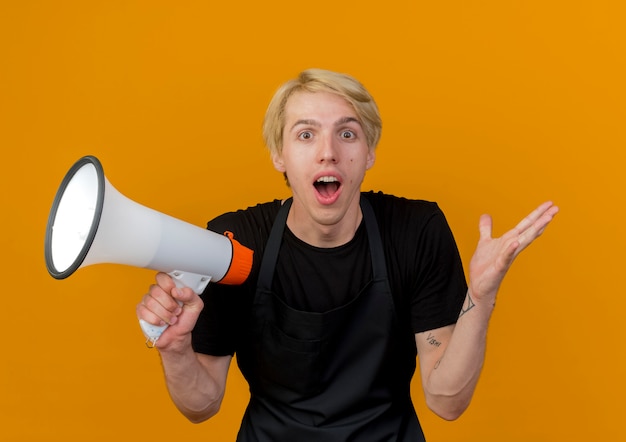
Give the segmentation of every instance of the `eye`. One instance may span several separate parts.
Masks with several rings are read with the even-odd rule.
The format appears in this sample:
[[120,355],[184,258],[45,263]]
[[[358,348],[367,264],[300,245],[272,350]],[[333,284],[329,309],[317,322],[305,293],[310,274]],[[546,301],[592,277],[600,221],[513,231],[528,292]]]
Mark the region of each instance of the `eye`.
[[351,139],[355,137],[356,136],[354,132],[351,130],[345,130],[339,135],[344,139]]
[[312,138],[313,134],[309,131],[302,131],[298,136],[299,139],[305,140],[309,140]]

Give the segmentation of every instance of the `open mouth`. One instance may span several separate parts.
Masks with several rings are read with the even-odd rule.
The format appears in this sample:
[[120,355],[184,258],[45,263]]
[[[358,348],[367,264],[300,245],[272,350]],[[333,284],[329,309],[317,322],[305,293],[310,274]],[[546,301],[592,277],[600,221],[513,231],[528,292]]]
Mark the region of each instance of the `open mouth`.
[[325,198],[330,198],[336,194],[341,186],[341,182],[339,181],[337,177],[331,176],[323,176],[314,181],[314,186],[320,195]]

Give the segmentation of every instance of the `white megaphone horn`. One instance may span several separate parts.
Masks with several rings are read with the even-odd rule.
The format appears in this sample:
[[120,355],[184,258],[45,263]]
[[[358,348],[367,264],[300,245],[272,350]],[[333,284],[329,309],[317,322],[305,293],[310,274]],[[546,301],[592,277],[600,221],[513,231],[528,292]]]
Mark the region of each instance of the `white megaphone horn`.
[[[85,156],[77,161],[66,174],[56,194],[48,221],[45,239],[45,261],[50,275],[57,279],[67,278],[78,269],[92,264],[105,263],[123,264],[166,272],[172,276],[177,285],[190,287],[198,294],[202,293],[210,281],[226,284],[242,284],[247,278],[251,269],[253,252],[235,240],[230,232],[221,235],[177,219],[136,203],[125,197],[114,188],[105,177],[100,161],[95,156]],[[167,326],[159,327],[140,320],[141,327],[148,341],[153,345]]]

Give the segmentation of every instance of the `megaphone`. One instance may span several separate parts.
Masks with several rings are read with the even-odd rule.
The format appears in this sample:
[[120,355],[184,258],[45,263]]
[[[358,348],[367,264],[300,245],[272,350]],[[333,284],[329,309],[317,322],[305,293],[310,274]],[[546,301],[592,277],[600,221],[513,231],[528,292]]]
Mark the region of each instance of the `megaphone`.
[[[85,156],[78,160],[66,174],[56,194],[49,216],[45,238],[45,260],[48,271],[55,279],[65,279],[80,268],[95,264],[104,263],[122,264],[165,272],[171,275],[178,286],[188,286],[198,294],[202,293],[210,281],[225,284],[242,284],[251,271],[253,252],[236,241],[231,233],[219,234],[177,219],[141,205],[127,198],[115,189],[106,178],[100,161],[95,156]],[[166,327],[155,326],[141,319],[140,323],[143,333],[153,346]]]

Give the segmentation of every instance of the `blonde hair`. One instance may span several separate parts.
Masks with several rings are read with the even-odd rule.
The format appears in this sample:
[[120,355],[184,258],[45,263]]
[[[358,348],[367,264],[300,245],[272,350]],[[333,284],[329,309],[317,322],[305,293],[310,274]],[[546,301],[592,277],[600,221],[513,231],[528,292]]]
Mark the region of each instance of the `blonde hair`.
[[300,73],[297,78],[287,81],[277,90],[269,104],[265,116],[263,126],[263,135],[265,143],[273,155],[282,153],[283,135],[285,120],[285,107],[290,96],[297,92],[328,92],[333,93],[343,98],[352,105],[364,130],[368,147],[372,149],[376,147],[380,139],[382,127],[382,123],[378,108],[373,98],[361,83],[350,75],[319,69],[309,69]]

